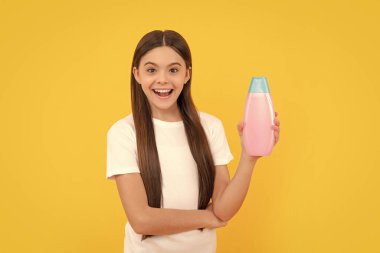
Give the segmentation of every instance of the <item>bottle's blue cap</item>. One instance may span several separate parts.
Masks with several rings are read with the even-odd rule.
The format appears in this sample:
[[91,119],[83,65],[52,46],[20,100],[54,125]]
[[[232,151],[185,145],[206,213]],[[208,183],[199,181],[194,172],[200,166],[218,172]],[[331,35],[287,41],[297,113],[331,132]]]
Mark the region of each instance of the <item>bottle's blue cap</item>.
[[253,77],[251,81],[250,87],[249,89],[249,93],[270,93],[268,84],[267,79],[266,77]]

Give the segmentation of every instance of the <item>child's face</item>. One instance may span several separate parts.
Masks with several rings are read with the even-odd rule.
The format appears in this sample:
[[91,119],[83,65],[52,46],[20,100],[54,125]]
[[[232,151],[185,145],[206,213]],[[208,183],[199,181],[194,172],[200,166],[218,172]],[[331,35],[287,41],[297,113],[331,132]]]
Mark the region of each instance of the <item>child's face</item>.
[[177,100],[182,90],[184,85],[190,78],[190,70],[186,68],[185,62],[181,56],[171,48],[166,46],[162,46],[153,49],[147,52],[141,59],[138,68],[134,67],[133,70],[133,74],[137,82],[140,83],[144,92],[147,97],[152,109],[153,115],[162,114],[159,112],[166,112],[174,110],[177,110]]

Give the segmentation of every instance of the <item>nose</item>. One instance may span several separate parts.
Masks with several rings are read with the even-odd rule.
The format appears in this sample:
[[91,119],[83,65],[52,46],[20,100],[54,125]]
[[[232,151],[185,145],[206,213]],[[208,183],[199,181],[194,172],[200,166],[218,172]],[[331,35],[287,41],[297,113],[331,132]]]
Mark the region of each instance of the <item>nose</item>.
[[157,83],[161,84],[165,84],[169,82],[168,81],[167,78],[166,73],[165,71],[161,71],[159,75],[158,76]]

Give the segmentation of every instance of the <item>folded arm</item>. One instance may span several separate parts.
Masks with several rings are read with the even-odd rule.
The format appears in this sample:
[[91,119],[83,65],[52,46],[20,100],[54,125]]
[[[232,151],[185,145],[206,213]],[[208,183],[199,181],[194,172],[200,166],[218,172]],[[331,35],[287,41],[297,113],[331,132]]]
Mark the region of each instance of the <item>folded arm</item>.
[[217,228],[225,225],[227,223],[218,219],[214,214],[212,210],[186,210],[157,208],[153,208],[148,205],[147,196],[140,173],[130,173],[126,174],[116,175],[115,178],[119,194],[124,210],[131,225],[135,232],[139,234],[152,235],[162,235],[171,234],[193,230],[200,228]]

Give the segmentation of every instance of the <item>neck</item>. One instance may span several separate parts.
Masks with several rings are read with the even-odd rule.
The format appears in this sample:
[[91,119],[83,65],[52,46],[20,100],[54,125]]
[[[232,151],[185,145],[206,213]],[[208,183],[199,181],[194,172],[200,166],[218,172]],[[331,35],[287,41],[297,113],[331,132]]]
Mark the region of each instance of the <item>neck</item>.
[[176,106],[176,107],[170,110],[171,109],[163,110],[157,110],[154,108],[152,108],[152,117],[163,121],[174,122],[181,121],[182,119],[178,106]]

